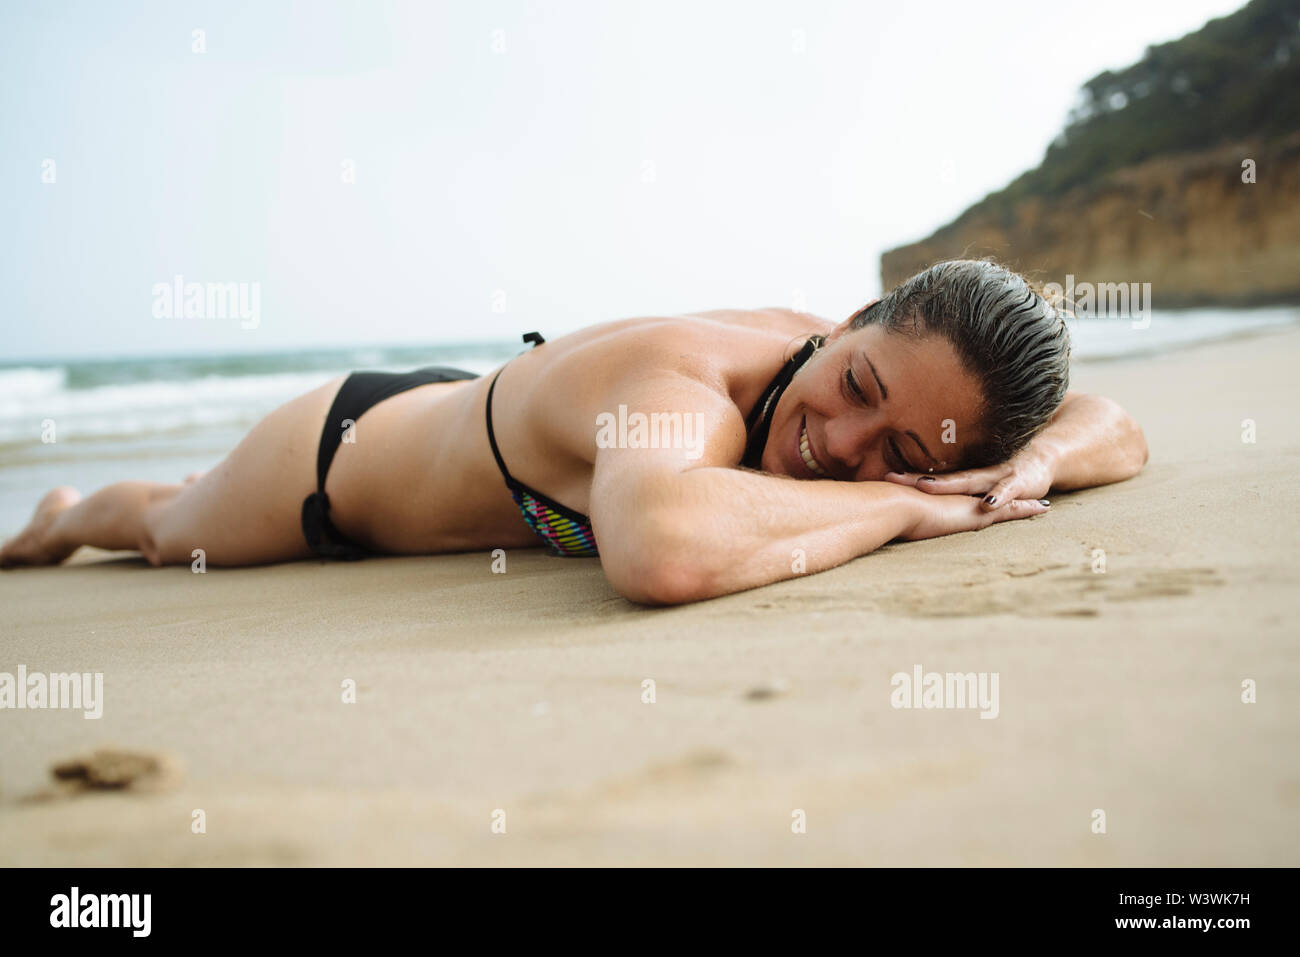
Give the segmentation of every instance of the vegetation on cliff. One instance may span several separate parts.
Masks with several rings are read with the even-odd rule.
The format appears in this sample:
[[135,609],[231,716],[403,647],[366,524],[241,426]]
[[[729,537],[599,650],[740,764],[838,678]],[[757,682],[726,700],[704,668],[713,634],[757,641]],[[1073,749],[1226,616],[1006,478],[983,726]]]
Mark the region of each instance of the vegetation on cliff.
[[1032,196],[1056,196],[1071,188],[1097,182],[1115,170],[1155,156],[1207,149],[1229,141],[1273,142],[1300,128],[1300,0],[1254,0],[1233,14],[1209,21],[1203,28],[1176,41],[1149,47],[1140,62],[1119,72],[1105,71],[1086,83],[1063,131],[1048,149],[1042,164],[968,209],[941,234],[974,217],[1008,219],[1018,203]]

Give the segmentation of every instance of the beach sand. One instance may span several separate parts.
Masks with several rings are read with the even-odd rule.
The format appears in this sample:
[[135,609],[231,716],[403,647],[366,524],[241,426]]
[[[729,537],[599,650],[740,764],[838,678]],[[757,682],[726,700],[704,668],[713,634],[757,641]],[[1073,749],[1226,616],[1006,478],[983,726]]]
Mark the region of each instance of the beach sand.
[[[1286,331],[1155,357],[1076,366],[1073,387],[1113,396],[1145,426],[1152,461],[1127,483],[1054,497],[1047,516],[942,539],[889,546],[836,570],[698,605],[660,610],[631,606],[608,587],[595,560],[557,560],[534,550],[509,553],[506,574],[493,574],[488,554],[230,570],[150,569],[137,558],[92,556],[98,564],[0,574],[0,670],[104,672],[104,717],[91,721],[70,710],[0,712],[0,865],[1300,865],[1300,649],[1297,644],[1300,435],[1296,379],[1300,332]],[[178,767],[170,786],[31,798],[51,785],[50,766],[106,745],[165,756]],[[894,709],[891,675],[927,671],[998,673],[999,716],[987,721],[971,709]],[[1256,422],[1257,442],[1242,442],[1242,420]],[[341,701],[344,680],[356,681],[356,703]],[[1255,681],[1257,703],[1242,703],[1244,680]],[[192,833],[194,810],[204,811],[207,833]],[[655,703],[642,703],[644,680],[654,680]],[[791,831],[796,809],[806,816],[806,834]],[[1094,572],[1094,549],[1105,550],[1106,571]],[[1094,833],[1095,809],[1105,811],[1105,833]],[[495,812],[504,812],[505,833],[492,832]]]

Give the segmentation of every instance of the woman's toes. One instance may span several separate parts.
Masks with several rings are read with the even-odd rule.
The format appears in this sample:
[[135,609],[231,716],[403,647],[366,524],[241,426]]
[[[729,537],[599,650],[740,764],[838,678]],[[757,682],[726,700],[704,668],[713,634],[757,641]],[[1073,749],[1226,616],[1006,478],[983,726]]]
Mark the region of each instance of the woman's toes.
[[11,567],[21,565],[57,564],[70,555],[76,546],[60,547],[49,541],[48,531],[51,525],[60,513],[79,502],[82,496],[76,489],[68,486],[61,486],[52,490],[41,499],[29,524],[23,531],[0,547],[0,567]]

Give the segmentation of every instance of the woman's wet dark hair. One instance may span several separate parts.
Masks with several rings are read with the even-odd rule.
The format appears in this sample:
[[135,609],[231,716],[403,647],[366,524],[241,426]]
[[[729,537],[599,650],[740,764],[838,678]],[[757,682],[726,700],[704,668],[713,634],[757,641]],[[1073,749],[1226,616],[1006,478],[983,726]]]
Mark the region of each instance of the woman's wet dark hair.
[[1024,447],[1047,422],[1063,400],[1068,386],[1070,343],[1064,313],[1043,298],[1025,278],[993,262],[982,260],[954,260],[937,264],[905,281],[880,301],[859,311],[851,320],[851,330],[877,324],[892,332],[920,336],[939,333],[949,340],[968,371],[979,381],[984,399],[979,440],[969,446],[961,468],[978,468],[1004,461]]

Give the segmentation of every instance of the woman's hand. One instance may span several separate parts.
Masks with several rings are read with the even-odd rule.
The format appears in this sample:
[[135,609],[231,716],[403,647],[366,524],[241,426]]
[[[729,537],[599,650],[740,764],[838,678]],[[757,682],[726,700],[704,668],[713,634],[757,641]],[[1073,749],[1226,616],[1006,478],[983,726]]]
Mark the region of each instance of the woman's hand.
[[886,479],[897,484],[907,485],[928,493],[943,495],[979,496],[979,509],[988,512],[996,511],[1017,500],[1037,500],[1047,495],[1054,480],[1054,457],[1032,442],[1008,461],[986,468],[960,471],[933,476],[916,473],[887,472]]
[[961,532],[981,529],[995,523],[1038,515],[1050,510],[1047,500],[1023,499],[1019,500],[1009,499],[996,508],[985,507],[981,499],[963,494],[935,494],[927,498],[918,496],[915,500],[917,519],[899,538],[906,540],[920,540]]

